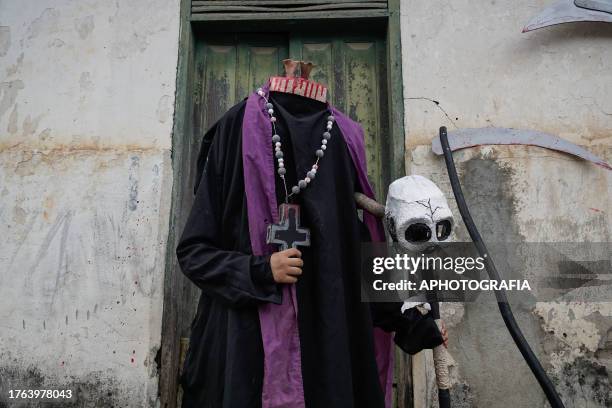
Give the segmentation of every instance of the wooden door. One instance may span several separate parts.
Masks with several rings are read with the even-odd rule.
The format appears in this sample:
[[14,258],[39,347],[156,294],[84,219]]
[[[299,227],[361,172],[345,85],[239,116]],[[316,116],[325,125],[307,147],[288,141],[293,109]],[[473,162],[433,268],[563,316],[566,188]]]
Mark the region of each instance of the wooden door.
[[[311,61],[317,65],[310,77],[315,80],[327,85],[332,103],[363,126],[365,134],[368,174],[378,197],[383,197],[388,178],[382,162],[384,156],[388,130],[385,39],[376,35],[358,36],[345,35],[320,37],[289,32],[268,34],[215,34],[205,33],[196,41],[193,57],[192,111],[191,140],[183,141],[189,147],[183,157],[190,163],[181,163],[187,176],[181,180],[182,197],[177,215],[177,226],[182,229],[191,206],[195,167],[201,140],[207,129],[230,108],[266,82],[270,76],[282,75],[284,70],[282,60],[289,57]],[[180,280],[182,296],[175,308],[181,312],[176,313],[177,335],[180,339],[179,368],[182,363],[188,344],[189,328],[196,310],[200,292],[198,288],[182,277],[176,265],[174,279]]]

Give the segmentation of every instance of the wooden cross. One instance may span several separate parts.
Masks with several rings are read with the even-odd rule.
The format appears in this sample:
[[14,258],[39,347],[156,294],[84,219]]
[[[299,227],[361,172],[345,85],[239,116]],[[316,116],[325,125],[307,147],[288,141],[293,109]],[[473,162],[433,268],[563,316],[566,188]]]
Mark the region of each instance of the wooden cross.
[[267,226],[267,237],[266,242],[269,244],[280,244],[280,251],[292,248],[297,248],[297,246],[310,246],[310,230],[306,228],[300,228],[299,222],[300,218],[300,206],[293,204],[281,204],[279,207],[280,220],[278,224],[272,224]]

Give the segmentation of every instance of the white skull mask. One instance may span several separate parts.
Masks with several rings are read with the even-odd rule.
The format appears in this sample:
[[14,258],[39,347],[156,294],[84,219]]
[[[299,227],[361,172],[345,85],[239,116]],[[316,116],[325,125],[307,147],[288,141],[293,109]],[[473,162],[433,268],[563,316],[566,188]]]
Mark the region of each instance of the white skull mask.
[[431,181],[423,176],[411,175],[396,180],[389,186],[385,214],[385,222],[392,239],[406,249],[412,251],[422,251],[435,245],[441,241],[445,241],[450,236],[453,226],[453,217],[445,197],[440,189]]

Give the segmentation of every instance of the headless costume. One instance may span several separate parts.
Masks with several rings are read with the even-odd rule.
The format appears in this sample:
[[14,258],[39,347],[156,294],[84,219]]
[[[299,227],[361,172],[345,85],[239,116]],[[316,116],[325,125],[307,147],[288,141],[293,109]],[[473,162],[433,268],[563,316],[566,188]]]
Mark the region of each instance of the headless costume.
[[[205,408],[255,407],[272,408],[364,407],[373,408],[391,406],[392,348],[391,334],[374,326],[381,326],[388,331],[396,329],[385,313],[371,313],[369,304],[360,302],[360,256],[362,240],[383,238],[381,223],[365,213],[363,223],[358,217],[353,195],[356,190],[373,195],[366,178],[363,136],[360,126],[332,108],[338,125],[333,127],[325,155],[320,162],[316,178],[307,188],[291,199],[301,207],[301,224],[310,230],[310,247],[300,248],[304,262],[303,272],[295,285],[275,284],[269,264],[269,255],[278,249],[265,243],[265,227],[278,220],[277,205],[285,201],[284,187],[275,173],[270,125],[262,98],[255,94],[230,109],[204,136],[198,164],[194,203],[176,253],[183,272],[202,290],[181,380],[184,389],[183,406]],[[295,95],[271,93],[269,97],[275,108],[277,133],[282,135],[287,184],[292,186],[309,171],[329,113],[326,104]],[[399,304],[392,307],[399,312]]]

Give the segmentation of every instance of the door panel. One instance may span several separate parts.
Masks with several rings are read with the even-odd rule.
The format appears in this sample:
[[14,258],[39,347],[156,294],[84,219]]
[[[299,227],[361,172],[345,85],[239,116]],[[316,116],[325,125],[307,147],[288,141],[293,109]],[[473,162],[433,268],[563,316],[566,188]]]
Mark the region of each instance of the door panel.
[[[311,74],[311,79],[321,83],[328,87],[328,96],[333,103],[336,104],[334,100],[332,99],[335,94],[334,84],[335,84],[333,72],[333,45],[331,41],[327,42],[319,41],[313,42],[301,41],[298,43],[299,39],[295,39],[292,43],[301,47],[292,58],[301,59],[307,61],[311,61],[317,65],[313,70]],[[302,55],[298,58],[296,55],[300,55],[300,50]]]
[[240,52],[240,65],[237,74],[246,81],[241,89],[241,93],[235,96],[236,102],[245,97],[260,86],[264,85],[270,76],[279,74],[284,71],[282,60],[287,58],[287,49],[286,42],[282,44],[265,46],[263,45],[257,46],[253,46],[246,44],[240,44],[239,48]]
[[237,86],[236,75],[232,67],[236,67],[238,62],[238,51],[235,45],[213,44],[203,44],[202,55],[201,61],[198,65],[198,72],[203,71],[201,90],[202,94],[202,102],[198,107],[198,111],[202,116],[202,126],[199,130],[203,132],[209,127],[226,111],[234,104]]
[[266,81],[272,75],[276,75],[283,72],[282,60],[288,57],[288,52],[286,36],[282,34],[273,35],[236,35],[208,36],[197,44],[195,57],[196,71],[196,82],[194,92],[194,139],[199,141],[207,129],[231,107],[237,103]]
[[381,196],[379,189],[382,184],[380,166],[380,103],[378,89],[379,83],[376,60],[376,42],[347,42],[343,44],[344,50],[345,104],[345,108],[350,117],[356,119],[363,127],[365,136],[366,154],[369,178],[378,196]]

